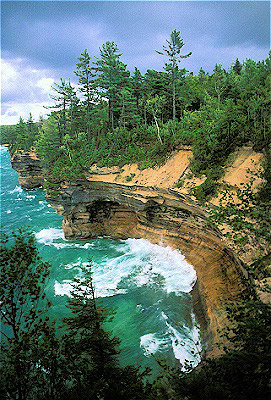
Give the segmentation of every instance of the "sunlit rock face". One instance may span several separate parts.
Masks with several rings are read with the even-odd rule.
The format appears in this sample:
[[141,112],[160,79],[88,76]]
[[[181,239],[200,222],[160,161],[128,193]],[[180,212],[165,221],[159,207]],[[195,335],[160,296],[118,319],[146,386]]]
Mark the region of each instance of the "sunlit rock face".
[[40,161],[36,156],[33,151],[25,152],[27,151],[17,150],[11,157],[12,168],[18,172],[19,176],[19,182],[21,187],[27,189],[32,189],[43,186],[44,181],[42,169]]
[[[198,280],[193,293],[195,307],[202,318],[206,322],[204,335],[209,344],[209,348],[215,348],[214,344],[219,340],[219,332],[228,322],[226,318],[224,309],[227,302],[237,298],[246,291],[245,272],[241,263],[230,249],[224,243],[219,232],[208,220],[205,211],[187,195],[178,193],[172,189],[159,189],[155,187],[114,183],[108,182],[105,174],[99,174],[90,180],[86,179],[75,182],[60,182],[57,190],[52,193],[47,192],[47,199],[59,214],[63,215],[63,228],[66,239],[82,239],[108,236],[114,239],[144,238],[156,244],[164,245],[181,250],[189,263],[193,265],[196,270]],[[43,184],[42,170],[38,160],[33,153],[16,152],[12,159],[12,167],[19,172],[19,180],[22,187],[27,188],[33,188]]]
[[56,197],[48,196],[48,200],[58,213],[64,216],[63,226],[65,237],[69,239],[83,239],[101,236],[108,236],[115,239],[144,238],[161,245],[168,245],[175,249],[179,249],[186,257],[187,261],[195,267],[198,279],[196,291],[194,294],[196,305],[204,315],[207,320],[207,327],[206,337],[214,343],[218,338],[217,332],[227,324],[224,309],[225,303],[238,297],[246,288],[244,281],[245,274],[240,262],[223,242],[218,231],[210,224],[204,211],[187,196],[181,195],[173,190],[160,189],[147,187],[123,185],[99,181],[85,181],[69,184],[62,184]]

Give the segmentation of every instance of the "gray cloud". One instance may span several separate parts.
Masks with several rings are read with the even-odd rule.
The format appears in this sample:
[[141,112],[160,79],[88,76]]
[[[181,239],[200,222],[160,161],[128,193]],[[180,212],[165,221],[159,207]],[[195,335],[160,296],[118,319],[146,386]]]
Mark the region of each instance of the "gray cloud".
[[[67,2],[63,1],[49,2],[2,2],[2,48],[3,54],[12,57],[26,57],[32,59],[46,67],[68,69],[75,65],[76,59],[84,48],[88,48],[91,54],[98,54],[98,47],[107,40],[114,40],[125,54],[127,59],[133,63],[133,58],[138,59],[140,55],[145,66],[143,58],[151,53],[158,46],[162,46],[162,37],[167,38],[172,30],[176,28],[180,31],[188,48],[200,41],[202,37],[210,37],[213,43],[217,45],[217,54],[219,58],[219,47],[230,46],[253,46],[267,50],[269,46],[269,10],[268,2],[245,2],[241,1],[235,2],[224,1],[164,2],[121,2],[91,2]],[[156,68],[156,65],[150,65],[149,68]],[[218,58],[217,62],[224,62]]]
[[4,93],[4,101],[40,101],[45,99],[45,94],[41,87],[36,86],[35,75],[31,70],[39,70],[39,77],[58,79],[59,77],[76,79],[73,73],[79,55],[86,47],[92,57],[99,55],[99,47],[107,40],[114,41],[123,53],[122,59],[131,71],[136,66],[145,72],[147,68],[162,70],[165,59],[156,53],[155,49],[160,51],[174,28],[180,31],[185,43],[183,53],[194,52],[190,58],[183,60],[183,66],[196,73],[202,68],[211,73],[216,63],[220,63],[227,69],[237,57],[241,60],[248,58],[259,60],[267,57],[270,46],[270,15],[269,2],[261,1],[112,1],[2,1],[2,58],[14,61],[18,68],[18,60],[24,60],[20,65],[21,73],[27,83],[21,87]]

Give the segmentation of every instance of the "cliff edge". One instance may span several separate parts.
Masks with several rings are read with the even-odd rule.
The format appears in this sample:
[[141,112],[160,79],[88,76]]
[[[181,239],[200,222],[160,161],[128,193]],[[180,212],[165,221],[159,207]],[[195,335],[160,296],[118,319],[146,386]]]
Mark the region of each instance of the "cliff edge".
[[[189,164],[192,153],[191,149],[187,148],[177,152],[161,167],[140,171],[136,165],[128,165],[123,167],[101,168],[93,165],[85,174],[85,179],[71,182],[61,182],[54,193],[47,193],[47,199],[57,212],[64,216],[63,225],[64,234],[67,239],[82,239],[106,236],[116,239],[137,238],[144,238],[161,245],[167,245],[182,252],[188,261],[196,270],[198,279],[194,294],[195,306],[206,321],[205,335],[211,348],[219,339],[219,332],[227,323],[225,308],[227,302],[236,299],[247,290],[245,281],[247,277],[241,262],[223,240],[219,232],[209,221],[206,213],[198,202],[189,195],[189,185],[192,178],[186,179],[188,183],[178,190],[175,184],[179,178],[189,174]],[[18,152],[12,158],[12,167],[18,171],[22,187],[34,188],[34,183],[40,187],[42,173],[36,168],[37,160],[34,154]],[[254,154],[248,151],[246,159]]]

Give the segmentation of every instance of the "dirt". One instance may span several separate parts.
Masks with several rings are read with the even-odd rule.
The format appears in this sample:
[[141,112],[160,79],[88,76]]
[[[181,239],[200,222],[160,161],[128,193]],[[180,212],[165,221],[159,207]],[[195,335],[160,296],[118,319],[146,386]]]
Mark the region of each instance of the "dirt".
[[[140,170],[136,164],[127,164],[122,167],[102,168],[98,168],[94,164],[87,174],[87,179],[91,181],[99,179],[99,175],[103,182],[114,182],[129,185],[129,186],[136,185],[148,186],[160,188],[170,188],[184,194],[189,194],[192,187],[196,186],[205,181],[205,176],[197,177],[190,171],[190,160],[193,156],[191,148],[186,148],[175,152],[162,166]],[[244,146],[233,153],[230,157],[226,166],[224,175],[220,180],[220,184],[225,183],[233,187],[236,185],[242,187],[241,183],[248,183],[254,172],[258,172],[263,154],[255,152],[251,147]],[[258,177],[254,183],[255,188],[262,182]],[[215,205],[218,205],[218,199],[215,198],[210,201]],[[253,172],[248,172],[249,169]]]
[[[191,189],[203,183],[206,178],[205,176],[197,177],[190,171],[190,161],[193,156],[192,149],[188,147],[178,150],[161,166],[140,170],[136,164],[128,164],[122,167],[102,168],[98,168],[95,165],[91,167],[86,176],[89,181],[95,181],[100,180],[104,182],[117,183],[123,184],[129,186],[140,186],[167,189],[172,189],[181,194],[188,195],[194,200],[197,200],[191,193]],[[222,185],[227,184],[231,189],[233,196],[235,196],[236,186],[242,188],[260,170],[260,164],[264,154],[254,151],[251,146],[243,146],[232,153],[228,160],[224,170],[224,175],[218,182]],[[253,261],[258,253],[263,251],[264,244],[259,247],[253,240],[247,245],[239,248],[230,241],[225,239],[226,242],[234,249],[236,253],[244,262],[249,263]],[[216,196],[209,201],[209,206],[213,207],[219,205],[220,196]],[[263,181],[257,177],[252,185],[255,191]],[[221,225],[219,228],[229,232],[229,228]]]

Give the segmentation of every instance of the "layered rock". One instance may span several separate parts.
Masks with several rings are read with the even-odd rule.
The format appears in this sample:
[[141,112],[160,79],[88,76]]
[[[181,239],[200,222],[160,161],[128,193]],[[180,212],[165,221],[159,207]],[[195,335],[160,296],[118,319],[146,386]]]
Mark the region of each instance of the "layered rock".
[[195,294],[195,298],[207,318],[207,335],[215,342],[218,337],[218,331],[227,324],[224,308],[226,302],[238,297],[246,288],[244,281],[245,274],[240,261],[235,257],[233,253],[223,242],[218,231],[210,224],[204,211],[187,196],[182,195],[171,189],[160,189],[135,185],[131,186],[109,182],[84,180],[60,186],[59,193],[56,197],[48,196],[48,200],[58,213],[64,216],[63,226],[65,237],[69,239],[81,239],[94,238],[100,236],[108,236],[115,239],[138,238],[144,238],[161,245],[168,245],[175,249],[179,249],[186,257],[187,261],[195,267],[198,279],[197,288],[199,295]]
[[22,150],[17,150],[11,157],[12,168],[18,172],[19,178],[19,182],[21,187],[27,189],[32,189],[43,186],[44,182],[43,173],[40,161],[32,150],[27,152]]
[[[178,249],[185,255],[188,262],[193,265],[196,270],[198,281],[193,291],[194,305],[206,322],[206,330],[205,335],[209,343],[218,341],[218,333],[227,323],[224,307],[227,302],[239,297],[242,292],[246,291],[246,275],[241,263],[231,250],[226,246],[217,230],[210,224],[204,211],[188,194],[180,193],[174,189],[165,188],[164,182],[159,188],[145,184],[141,185],[137,184],[139,177],[133,178],[134,184],[125,179],[126,170],[123,178],[118,168],[112,170],[90,171],[84,180],[60,184],[58,190],[47,194],[48,200],[58,213],[64,216],[63,225],[64,234],[67,239],[81,239],[94,238],[100,236],[109,236],[115,239],[144,238],[161,245],[168,245],[174,249]],[[23,188],[32,188],[43,185],[42,168],[34,153],[17,151],[12,157],[12,166],[19,174],[19,182]],[[186,171],[190,153],[186,151],[183,165],[179,165],[180,170]],[[165,183],[165,170],[162,176]]]

